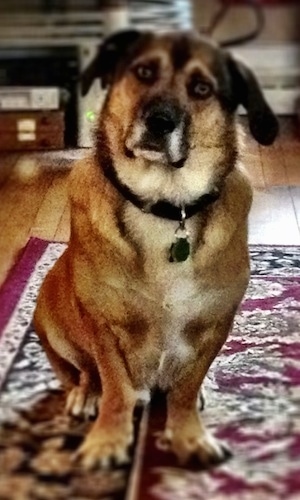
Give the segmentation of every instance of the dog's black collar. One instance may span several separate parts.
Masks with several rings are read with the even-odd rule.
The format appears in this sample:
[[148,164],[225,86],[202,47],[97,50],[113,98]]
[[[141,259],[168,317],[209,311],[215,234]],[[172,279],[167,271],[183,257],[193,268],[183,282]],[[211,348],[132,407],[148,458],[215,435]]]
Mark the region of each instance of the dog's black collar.
[[[115,170],[109,168],[104,170],[105,175],[117,190],[121,193],[123,197],[145,213],[149,213],[162,218],[176,221],[180,221],[182,217],[182,207],[174,205],[166,201],[162,200],[157,202],[152,205],[146,204],[136,195],[132,191],[131,189],[120,181]],[[187,219],[198,213],[206,208],[218,199],[220,195],[219,191],[216,189],[211,192],[205,194],[196,199],[193,203],[184,206]]]
[[[165,201],[159,201],[151,206],[149,210],[144,211],[149,212],[156,216],[176,221],[180,221],[182,216],[182,208]],[[215,192],[208,193],[201,196],[192,203],[184,206],[186,215],[185,219],[188,219],[206,208],[211,204],[217,200],[220,196],[218,191],[213,191]]]

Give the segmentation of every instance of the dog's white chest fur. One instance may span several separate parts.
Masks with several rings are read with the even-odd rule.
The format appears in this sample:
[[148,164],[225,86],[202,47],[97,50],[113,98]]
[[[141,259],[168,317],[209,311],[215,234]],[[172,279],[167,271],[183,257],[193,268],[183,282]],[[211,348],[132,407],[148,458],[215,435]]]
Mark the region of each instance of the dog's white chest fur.
[[[144,280],[142,293],[145,299],[156,302],[157,311],[160,311],[160,326],[162,345],[162,349],[158,373],[159,378],[162,382],[157,384],[164,385],[168,382],[166,377],[170,374],[169,362],[173,363],[174,367],[187,362],[194,354],[194,348],[186,341],[185,330],[186,325],[198,316],[201,309],[201,304],[199,298],[199,285],[195,278],[193,264],[191,256],[183,263],[169,262],[170,247],[175,240],[175,231],[178,226],[178,222],[168,221],[148,214],[144,214],[130,204],[125,213],[126,227],[131,237],[139,247],[143,256],[144,268]],[[187,228],[192,251],[198,236],[199,221],[197,216],[187,222]]]
[[[166,306],[194,297],[197,290],[192,260],[190,256],[186,261],[178,263],[169,261],[171,246],[176,240],[175,232],[179,225],[179,222],[163,219],[149,214],[145,214],[131,204],[127,206],[125,214],[125,223],[130,236],[138,247],[143,257],[144,273],[145,282],[149,292],[152,290],[156,297],[161,299]],[[189,235],[188,237],[192,253],[195,246],[195,242],[198,237],[199,223],[198,216],[186,221],[186,227]]]

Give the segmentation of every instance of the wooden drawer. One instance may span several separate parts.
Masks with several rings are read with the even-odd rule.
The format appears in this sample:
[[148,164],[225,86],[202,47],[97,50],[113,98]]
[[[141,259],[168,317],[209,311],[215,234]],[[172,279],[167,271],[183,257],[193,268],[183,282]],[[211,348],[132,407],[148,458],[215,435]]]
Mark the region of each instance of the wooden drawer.
[[12,131],[23,130],[26,128],[35,128],[36,130],[40,130],[58,128],[64,128],[64,111],[42,112],[23,112],[0,112],[0,132],[5,131],[5,132]]
[[64,113],[61,111],[55,111],[51,112],[10,112],[0,113],[0,151],[23,150],[27,150],[60,149],[64,147]]
[[25,140],[19,136],[15,134],[2,134],[0,131],[0,151],[12,151],[33,150],[64,149],[64,139],[62,134],[44,134],[40,133],[36,134],[34,138],[28,138]]

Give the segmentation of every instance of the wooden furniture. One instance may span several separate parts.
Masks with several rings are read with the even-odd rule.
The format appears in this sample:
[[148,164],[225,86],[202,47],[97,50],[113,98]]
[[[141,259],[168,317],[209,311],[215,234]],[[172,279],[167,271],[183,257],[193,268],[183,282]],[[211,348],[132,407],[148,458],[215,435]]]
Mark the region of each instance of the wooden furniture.
[[64,140],[64,136],[65,120],[63,111],[12,111],[10,112],[0,112],[0,151],[13,151],[38,150],[63,149],[65,145]]

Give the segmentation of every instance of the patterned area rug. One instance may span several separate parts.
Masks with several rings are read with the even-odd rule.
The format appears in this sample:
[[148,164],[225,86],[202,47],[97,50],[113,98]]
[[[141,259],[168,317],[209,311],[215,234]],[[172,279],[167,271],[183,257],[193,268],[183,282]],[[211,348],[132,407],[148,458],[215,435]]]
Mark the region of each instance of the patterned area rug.
[[221,466],[205,471],[180,469],[172,457],[158,450],[155,445],[155,432],[162,429],[164,418],[164,402],[157,398],[149,407],[136,413],[136,440],[130,466],[109,472],[101,471],[85,473],[72,463],[71,456],[91,424],[70,419],[63,414],[64,396],[33,331],[31,321],[37,292],[46,273],[63,251],[66,246],[31,238],[0,293],[0,500],[100,499],[157,500],[272,500],[300,500],[300,247],[251,247],[252,278],[240,312],[237,316],[233,330],[221,353],[215,361],[206,379],[206,405],[203,415],[207,425],[215,435],[227,442],[234,452],[233,458]]

